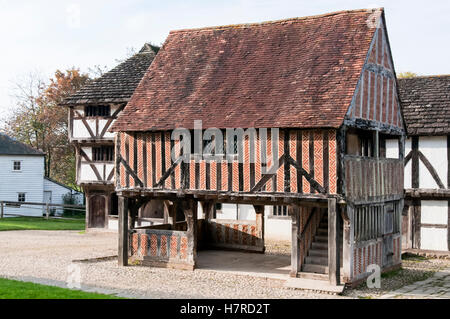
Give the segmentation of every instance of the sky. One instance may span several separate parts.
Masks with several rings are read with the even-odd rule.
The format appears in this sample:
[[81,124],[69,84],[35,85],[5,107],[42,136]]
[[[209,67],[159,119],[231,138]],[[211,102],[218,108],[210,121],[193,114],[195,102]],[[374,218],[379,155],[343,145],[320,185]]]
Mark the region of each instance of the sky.
[[124,59],[132,49],[139,50],[146,41],[159,45],[164,42],[170,30],[266,21],[313,15],[342,10],[384,7],[387,26],[396,72],[410,71],[422,75],[450,74],[450,0],[394,0],[373,2],[361,0],[229,0],[225,1],[209,0],[184,1],[172,0],[159,1],[153,0],[72,0],[0,0],[0,119],[6,118],[14,108],[14,84],[31,73],[39,74],[45,79],[49,79],[57,69],[64,70],[74,66],[86,71],[97,65],[110,69],[116,65],[118,59]]

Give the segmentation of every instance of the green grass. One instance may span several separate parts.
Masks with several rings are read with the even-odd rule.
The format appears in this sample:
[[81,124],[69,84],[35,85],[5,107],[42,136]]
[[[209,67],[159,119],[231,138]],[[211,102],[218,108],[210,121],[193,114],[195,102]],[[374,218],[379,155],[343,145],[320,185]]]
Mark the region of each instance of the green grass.
[[0,278],[0,299],[124,299],[113,295],[109,295],[93,293],[70,289],[50,286],[32,283]]
[[0,231],[15,230],[85,230],[85,219],[74,220],[56,219],[51,219],[47,220],[42,217],[11,217],[0,219]]

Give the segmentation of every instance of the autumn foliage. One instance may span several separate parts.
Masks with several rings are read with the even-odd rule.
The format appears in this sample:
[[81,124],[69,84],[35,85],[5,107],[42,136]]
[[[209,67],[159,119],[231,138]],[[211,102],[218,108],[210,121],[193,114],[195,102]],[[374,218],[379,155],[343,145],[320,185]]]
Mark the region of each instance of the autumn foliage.
[[74,93],[90,80],[89,74],[82,74],[76,67],[63,72],[58,69],[48,83],[46,83],[31,73],[26,80],[16,84],[17,89],[15,110],[10,118],[6,121],[5,130],[7,134],[14,138],[46,153],[45,168],[45,175],[65,184],[75,187],[75,156],[73,148],[68,139],[68,109],[59,105],[64,98]]

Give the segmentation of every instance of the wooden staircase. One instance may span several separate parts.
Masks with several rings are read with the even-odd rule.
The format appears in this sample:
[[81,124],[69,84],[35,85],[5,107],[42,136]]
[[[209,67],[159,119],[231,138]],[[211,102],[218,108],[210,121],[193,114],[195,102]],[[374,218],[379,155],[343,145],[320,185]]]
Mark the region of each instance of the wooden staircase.
[[[322,218],[320,222],[319,226],[314,237],[307,255],[304,260],[302,266],[301,271],[297,277],[311,279],[328,280],[328,214],[325,213]],[[339,244],[340,245],[341,255],[341,278],[343,273],[342,266],[342,237]]]

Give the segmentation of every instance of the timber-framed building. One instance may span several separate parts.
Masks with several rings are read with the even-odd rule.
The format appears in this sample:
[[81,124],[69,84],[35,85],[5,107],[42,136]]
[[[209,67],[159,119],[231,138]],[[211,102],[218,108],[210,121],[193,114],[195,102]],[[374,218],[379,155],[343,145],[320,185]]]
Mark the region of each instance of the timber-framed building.
[[[408,136],[405,146],[405,208],[403,220],[403,245],[404,249],[439,252],[448,254],[450,249],[450,92],[450,75],[443,75],[439,76],[422,76],[410,78],[399,79],[399,90]],[[391,148],[388,143],[388,152]]]
[[86,229],[98,229],[117,228],[117,217],[118,211],[114,183],[114,140],[115,134],[108,131],[110,127],[129,100],[144,74],[156,55],[159,48],[146,43],[140,51],[97,79],[87,84],[74,94],[65,99],[60,105],[69,107],[68,122],[69,139],[76,149],[76,183],[82,187],[86,197]]
[[[195,269],[198,249],[219,248],[264,252],[264,228],[262,223],[265,205],[288,205],[292,221],[291,276],[327,279],[333,284],[342,282],[354,284],[368,276],[368,266],[376,264],[384,271],[401,265],[401,214],[403,207],[403,158],[405,132],[383,9],[346,11],[317,16],[262,23],[172,31],[110,131],[116,132],[115,171],[115,189],[119,197],[119,265],[127,265],[130,258],[149,265]],[[143,227],[136,224],[138,209],[151,199],[163,199],[170,217],[167,224]],[[219,220],[214,218],[211,207],[217,203],[253,204],[256,214],[255,221]],[[221,132],[231,129],[237,134],[225,139],[226,150],[217,151],[217,134],[212,139],[209,129]],[[386,158],[385,140],[395,140],[397,153],[391,158]],[[194,146],[205,144],[215,146],[207,152]],[[194,134],[181,137],[176,131],[183,129]],[[186,136],[193,139],[194,148],[186,147]],[[198,218],[198,206],[202,207],[202,217]],[[242,127],[243,136],[235,132]]]

